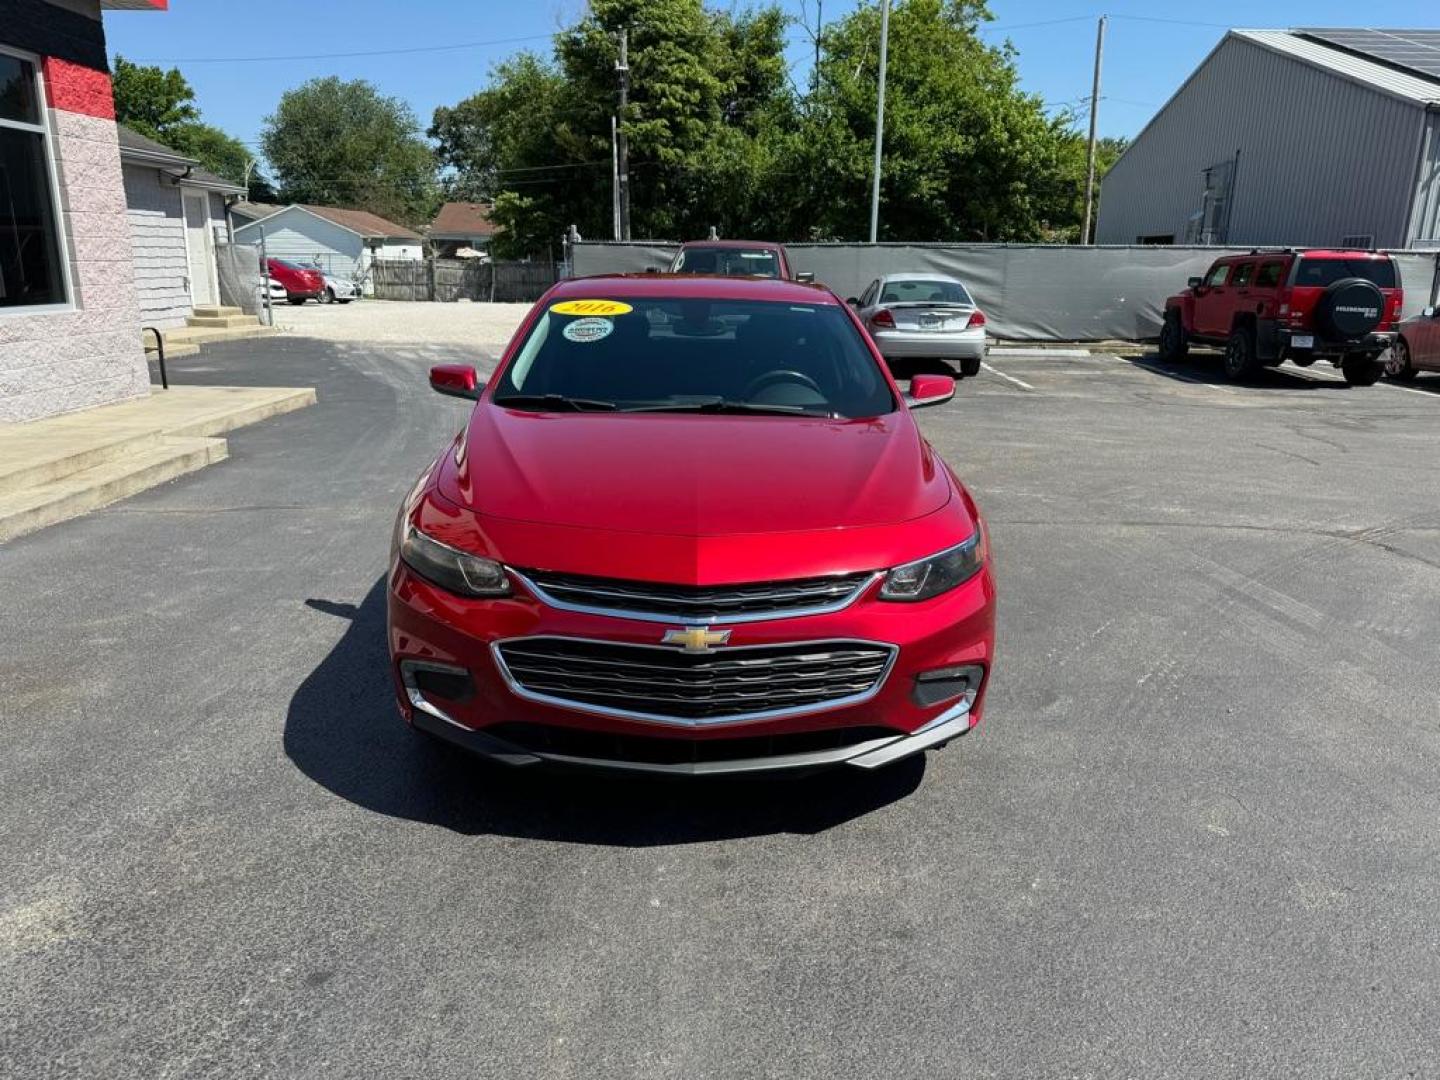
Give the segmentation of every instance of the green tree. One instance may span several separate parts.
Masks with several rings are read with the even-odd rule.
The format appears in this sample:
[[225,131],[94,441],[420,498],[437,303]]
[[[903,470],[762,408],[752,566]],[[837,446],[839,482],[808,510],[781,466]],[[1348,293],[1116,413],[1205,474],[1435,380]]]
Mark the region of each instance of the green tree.
[[434,155],[421,135],[417,119],[410,107],[399,99],[383,95],[366,80],[345,81],[333,76],[311,80],[283,94],[274,113],[266,119],[260,143],[275,173],[282,200],[365,209],[410,225],[428,220],[438,205]]
[[255,164],[254,155],[245,145],[216,127],[201,122],[194,91],[178,69],[138,65],[117,56],[114,67],[113,81],[117,120],[138,133],[162,143],[180,153],[198,159],[204,168],[226,179],[243,184],[249,179],[249,197],[263,201],[274,197],[273,189]]
[[586,236],[611,236],[611,118],[617,106],[616,66],[620,28],[629,28],[630,104],[623,121],[630,148],[632,236],[701,235],[708,226],[743,228],[746,205],[757,189],[758,133],[790,105],[783,54],[785,17],[775,8],[739,14],[708,11],[701,0],[592,0],[586,18],[557,36],[554,59],[524,53],[494,68],[489,87],[453,107],[437,109],[430,132],[455,197],[496,199],[495,216],[507,229],[496,241],[497,253],[519,253],[526,236],[556,239],[572,223]]
[[178,69],[165,70],[157,66],[142,66],[116,56],[112,80],[117,120],[143,136],[165,143],[167,134],[178,125],[198,122],[201,113],[194,103],[194,91]]
[[[897,0],[891,14],[881,192],[880,239],[952,241],[1036,240],[1077,222],[1083,203],[1085,148],[1068,115],[1046,116],[1041,99],[1020,89],[1011,46],[988,47],[975,32],[990,15],[982,0]],[[789,230],[852,240],[867,237],[878,68],[879,12],[866,5],[827,28],[818,82],[799,127],[785,142],[784,167],[802,196]]]

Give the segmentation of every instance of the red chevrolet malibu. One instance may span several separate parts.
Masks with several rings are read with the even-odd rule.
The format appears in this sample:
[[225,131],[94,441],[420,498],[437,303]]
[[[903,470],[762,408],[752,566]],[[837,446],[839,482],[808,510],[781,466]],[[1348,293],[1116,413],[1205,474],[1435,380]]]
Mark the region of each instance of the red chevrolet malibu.
[[434,389],[476,401],[467,426],[416,482],[399,513],[388,580],[388,640],[400,711],[415,728],[514,766],[548,762],[663,773],[717,773],[848,765],[869,770],[945,743],[979,723],[989,679],[994,636],[994,592],[985,527],[970,494],[923,438],[908,410],[950,399],[952,379],[918,375],[903,394],[852,312],[823,287],[773,280],[638,275],[568,280],[535,305],[484,387],[469,366],[432,369]]

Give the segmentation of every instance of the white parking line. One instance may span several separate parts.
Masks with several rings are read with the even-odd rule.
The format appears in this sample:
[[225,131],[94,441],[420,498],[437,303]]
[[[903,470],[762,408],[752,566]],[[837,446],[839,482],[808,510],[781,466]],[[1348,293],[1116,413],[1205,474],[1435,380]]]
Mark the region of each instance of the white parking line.
[[983,369],[1027,391],[1034,391],[1035,387],[1030,384],[996,369],[987,362],[982,361],[981,366]]
[[1434,399],[1440,399],[1440,395],[1438,395],[1434,392],[1419,388],[1402,386],[1392,382],[1385,381],[1377,384],[1392,389],[1419,394]]

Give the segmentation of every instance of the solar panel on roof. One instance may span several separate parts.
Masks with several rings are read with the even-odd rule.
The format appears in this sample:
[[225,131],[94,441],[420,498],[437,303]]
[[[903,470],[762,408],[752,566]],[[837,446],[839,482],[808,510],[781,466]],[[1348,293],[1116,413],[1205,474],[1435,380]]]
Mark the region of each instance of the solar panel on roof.
[[1316,28],[1306,28],[1296,31],[1299,35],[1411,74],[1440,81],[1440,30],[1430,29]]

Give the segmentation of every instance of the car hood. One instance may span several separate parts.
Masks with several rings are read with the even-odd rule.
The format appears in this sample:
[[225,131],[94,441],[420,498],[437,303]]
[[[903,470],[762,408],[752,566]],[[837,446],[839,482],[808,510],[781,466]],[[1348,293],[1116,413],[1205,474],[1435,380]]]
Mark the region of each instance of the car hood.
[[929,515],[951,500],[951,480],[906,412],[862,420],[669,414],[621,415],[529,412],[496,407],[487,401],[477,406],[453,453],[444,454],[435,484],[444,499],[487,517],[580,529],[695,537],[767,534],[890,525]]

